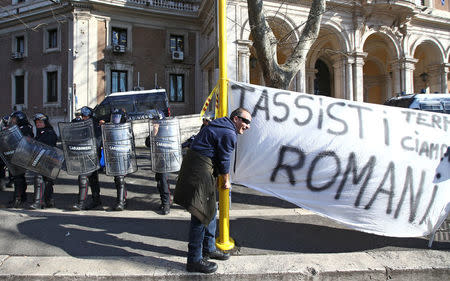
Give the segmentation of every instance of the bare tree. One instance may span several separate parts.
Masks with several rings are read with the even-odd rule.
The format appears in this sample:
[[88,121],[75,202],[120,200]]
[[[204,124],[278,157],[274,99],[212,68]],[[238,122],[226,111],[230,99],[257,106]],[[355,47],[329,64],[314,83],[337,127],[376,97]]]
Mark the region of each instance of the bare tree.
[[308,18],[302,30],[300,38],[293,51],[284,64],[280,65],[277,60],[277,40],[265,17],[263,9],[263,0],[247,0],[248,6],[248,12],[252,38],[258,61],[262,70],[264,79],[266,86],[283,89],[287,89],[294,77],[306,62],[306,55],[311,46],[318,37],[322,16],[326,8],[326,0],[313,0],[310,10]]

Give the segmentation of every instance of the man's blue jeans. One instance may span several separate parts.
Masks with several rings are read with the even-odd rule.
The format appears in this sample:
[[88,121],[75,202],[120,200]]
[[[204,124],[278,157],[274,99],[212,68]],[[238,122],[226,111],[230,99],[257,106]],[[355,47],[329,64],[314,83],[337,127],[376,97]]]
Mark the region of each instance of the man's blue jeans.
[[199,262],[202,258],[202,252],[214,252],[216,249],[215,243],[216,221],[216,215],[211,221],[208,226],[203,225],[195,216],[191,215],[190,229],[189,233],[188,254],[188,262]]

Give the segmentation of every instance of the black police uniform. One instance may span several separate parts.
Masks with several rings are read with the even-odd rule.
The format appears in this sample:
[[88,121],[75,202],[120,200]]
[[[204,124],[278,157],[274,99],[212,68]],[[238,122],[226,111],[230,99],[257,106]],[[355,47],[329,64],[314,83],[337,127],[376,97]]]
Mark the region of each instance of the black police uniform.
[[[32,209],[38,209],[42,208],[47,207],[47,208],[54,207],[53,192],[54,192],[53,187],[54,183],[52,179],[39,174],[36,174],[34,178],[34,203],[29,207]],[[45,124],[45,128],[36,128],[36,133],[35,140],[50,146],[56,147],[57,141],[57,136],[53,128],[49,122],[48,117],[42,114],[36,114],[33,121],[42,120]]]

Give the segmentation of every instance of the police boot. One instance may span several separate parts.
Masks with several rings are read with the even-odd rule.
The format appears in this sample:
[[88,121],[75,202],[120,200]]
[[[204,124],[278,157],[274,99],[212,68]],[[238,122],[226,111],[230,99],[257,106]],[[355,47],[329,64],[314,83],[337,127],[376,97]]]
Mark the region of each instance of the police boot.
[[78,202],[74,205],[72,206],[72,210],[76,211],[85,210],[86,210],[86,201],[88,190],[88,181],[86,176],[79,176],[78,180],[79,186]]
[[51,208],[55,207],[55,202],[53,199],[53,181],[49,180],[44,180],[45,188],[44,197],[45,207],[47,208]]
[[91,187],[92,198],[92,202],[87,206],[87,209],[93,209],[98,207],[102,205],[100,198],[100,188],[98,178],[98,173],[97,176],[93,175],[89,177],[89,184]]
[[14,176],[13,178],[14,186],[14,197],[13,199],[10,203],[10,207],[14,208],[18,208],[23,207],[23,205],[26,201],[27,198],[26,193],[26,187],[27,189],[26,181],[24,173],[23,175]]
[[45,184],[42,176],[40,175],[36,175],[34,179],[34,203],[30,205],[30,209],[40,209],[44,208],[44,202]]
[[125,181],[123,176],[119,176],[114,178],[117,191],[117,194],[116,205],[114,208],[115,211],[123,211],[126,207],[126,190]]

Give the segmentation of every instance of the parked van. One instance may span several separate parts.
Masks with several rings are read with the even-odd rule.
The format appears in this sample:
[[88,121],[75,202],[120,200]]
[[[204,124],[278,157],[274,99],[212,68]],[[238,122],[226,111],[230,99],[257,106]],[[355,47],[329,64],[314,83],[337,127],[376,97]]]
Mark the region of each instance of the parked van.
[[450,94],[412,94],[408,95],[403,95],[389,99],[384,103],[384,105],[401,107],[428,111],[444,113],[450,114]]
[[94,116],[101,120],[109,123],[111,110],[115,108],[127,110],[128,120],[132,120],[149,119],[158,114],[158,111],[163,112],[166,117],[171,116],[168,99],[165,89],[154,89],[152,90],[134,91],[113,93],[109,95],[98,105],[94,109]]

